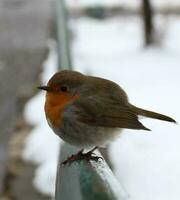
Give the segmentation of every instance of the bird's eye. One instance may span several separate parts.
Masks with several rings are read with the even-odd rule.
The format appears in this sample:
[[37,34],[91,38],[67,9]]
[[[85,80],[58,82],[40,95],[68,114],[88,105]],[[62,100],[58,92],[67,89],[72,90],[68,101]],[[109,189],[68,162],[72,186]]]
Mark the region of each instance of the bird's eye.
[[60,90],[63,92],[66,92],[68,90],[67,86],[61,86]]

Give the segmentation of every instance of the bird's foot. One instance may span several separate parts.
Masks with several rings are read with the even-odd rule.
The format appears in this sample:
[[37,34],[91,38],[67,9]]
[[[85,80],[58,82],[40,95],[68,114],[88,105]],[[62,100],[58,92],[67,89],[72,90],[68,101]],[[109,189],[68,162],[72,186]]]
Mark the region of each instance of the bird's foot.
[[83,160],[88,161],[92,160],[96,162],[98,162],[99,159],[102,159],[103,161],[103,158],[99,156],[96,156],[96,154],[94,154],[94,151],[99,147],[96,147],[94,148],[88,152],[87,153],[83,153],[83,149],[81,150],[76,154],[74,154],[66,159],[66,160],[61,163],[62,165],[71,164],[75,161],[79,161]]

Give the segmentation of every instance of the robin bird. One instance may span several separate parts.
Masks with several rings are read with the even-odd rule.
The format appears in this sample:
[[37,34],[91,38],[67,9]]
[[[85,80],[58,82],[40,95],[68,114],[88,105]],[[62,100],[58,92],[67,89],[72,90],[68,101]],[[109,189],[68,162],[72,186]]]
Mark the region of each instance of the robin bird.
[[[130,129],[134,129],[150,131],[150,129],[146,128],[138,119],[138,115],[176,123],[176,121],[170,117],[154,112],[139,108],[129,103],[128,98],[124,90],[117,84],[109,80],[97,77],[83,75],[83,74],[75,71],[63,70],[53,75],[46,86],[41,86],[37,88],[47,91],[46,92],[45,111],[47,122],[54,132],[56,134],[61,138],[68,143],[82,148],[77,154],[73,155],[63,162],[63,164],[70,163],[76,160],[93,160],[98,161],[99,157],[95,156],[92,152],[100,146],[104,146],[112,140],[117,137],[120,131],[118,130],[123,128]],[[95,147],[90,151],[83,154],[83,148]]]

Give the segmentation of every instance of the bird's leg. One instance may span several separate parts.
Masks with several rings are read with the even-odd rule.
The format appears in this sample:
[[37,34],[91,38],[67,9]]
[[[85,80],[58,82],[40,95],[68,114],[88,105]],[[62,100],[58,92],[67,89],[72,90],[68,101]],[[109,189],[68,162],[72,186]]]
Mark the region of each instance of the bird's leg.
[[88,157],[91,156],[95,155],[95,156],[97,155],[93,152],[97,149],[99,148],[97,147],[96,145],[93,149],[84,154],[85,155]]
[[79,158],[80,158],[83,153],[83,150],[85,149],[81,149],[81,150],[76,153],[78,154],[74,154],[69,157],[64,161],[61,163],[63,165],[70,164],[75,161],[80,160]]
[[74,154],[66,159],[63,163],[62,161],[62,165],[70,164],[74,162],[75,161],[85,160],[88,161],[93,160],[97,162],[100,158],[101,159],[103,160],[103,158],[95,155],[94,152],[98,147],[97,146],[93,148],[93,149],[86,153],[83,153],[83,149],[82,149],[76,154]]
[[96,145],[93,149],[88,152],[83,154],[85,160],[89,161],[92,160],[96,161],[96,162],[100,159],[104,160],[103,159],[103,158],[99,156],[95,156],[97,155],[93,152],[97,149],[99,148],[97,147]]

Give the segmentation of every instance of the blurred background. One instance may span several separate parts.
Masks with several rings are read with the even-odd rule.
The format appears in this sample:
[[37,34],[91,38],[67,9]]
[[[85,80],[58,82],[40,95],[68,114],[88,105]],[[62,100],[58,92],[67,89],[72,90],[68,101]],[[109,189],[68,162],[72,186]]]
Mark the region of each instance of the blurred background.
[[[180,2],[176,0],[65,0],[65,6],[61,0],[0,0],[0,131],[0,199],[5,200],[37,200],[54,199],[56,169],[59,151],[62,143],[52,132],[46,123],[43,111],[44,93],[37,91],[36,86],[47,83],[47,81],[55,72],[68,66],[83,73],[108,78],[120,84],[128,94],[130,101],[138,106],[166,114],[180,121],[180,111],[179,107],[180,95]],[[180,194],[179,186],[180,182],[180,130],[178,125],[147,119],[142,119],[143,123],[153,131],[149,134],[143,131],[135,131],[125,130],[119,139],[111,145],[106,153],[110,164],[117,178],[124,186],[126,190],[130,195],[132,200],[170,200],[168,199],[179,200]],[[59,66],[59,60],[63,60],[67,56],[68,61],[63,66]],[[65,52],[61,58],[63,49],[68,49],[69,53]],[[67,26],[60,21],[65,18]]]

